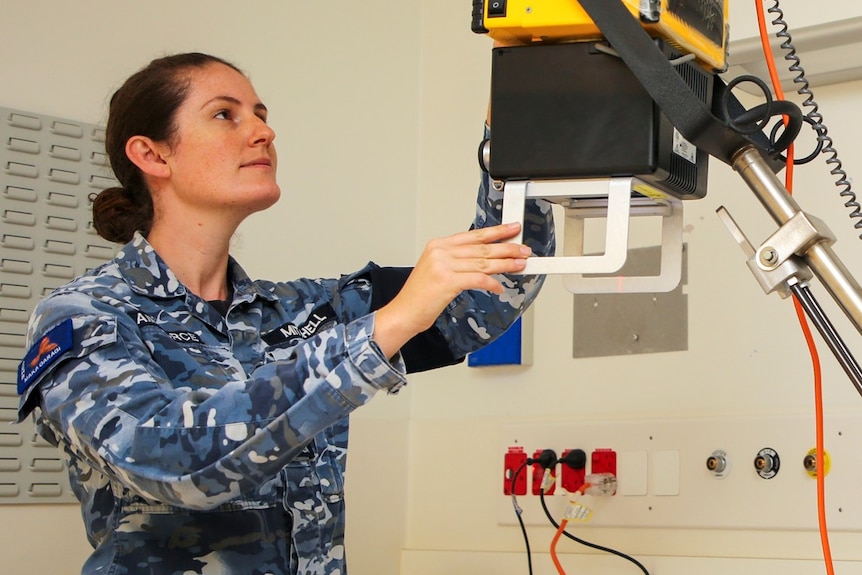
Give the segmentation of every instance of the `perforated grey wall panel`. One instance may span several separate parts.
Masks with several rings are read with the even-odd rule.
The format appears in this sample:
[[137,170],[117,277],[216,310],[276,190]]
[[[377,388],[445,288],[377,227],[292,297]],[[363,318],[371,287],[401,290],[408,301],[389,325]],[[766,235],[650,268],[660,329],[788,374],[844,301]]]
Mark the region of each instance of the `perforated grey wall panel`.
[[44,294],[112,257],[117,247],[97,237],[92,227],[89,195],[114,184],[104,150],[104,131],[99,126],[0,107],[0,503],[54,503],[73,500],[64,467],[56,449],[37,436],[30,420],[16,425],[18,399],[16,385],[18,365],[25,352],[25,335],[28,319],[35,305]]

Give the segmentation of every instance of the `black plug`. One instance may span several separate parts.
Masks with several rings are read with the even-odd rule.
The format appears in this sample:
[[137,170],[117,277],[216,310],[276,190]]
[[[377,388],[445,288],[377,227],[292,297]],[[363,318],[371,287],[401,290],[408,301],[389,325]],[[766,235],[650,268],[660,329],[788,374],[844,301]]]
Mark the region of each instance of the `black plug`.
[[540,454],[538,458],[528,460],[528,463],[533,464],[539,464],[542,468],[547,469],[554,467],[558,461],[557,456],[555,451],[551,449],[545,449]]
[[561,464],[566,465],[571,468],[577,470],[582,470],[586,468],[586,454],[584,450],[580,449],[574,449],[566,452],[563,457],[559,460]]

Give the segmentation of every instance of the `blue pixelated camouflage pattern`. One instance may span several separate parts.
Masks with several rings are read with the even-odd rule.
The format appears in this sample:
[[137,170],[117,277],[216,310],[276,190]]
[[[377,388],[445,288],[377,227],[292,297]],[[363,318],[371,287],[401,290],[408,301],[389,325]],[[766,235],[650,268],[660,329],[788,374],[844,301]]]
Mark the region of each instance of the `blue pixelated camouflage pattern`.
[[[95,550],[82,568],[84,574],[346,575],[343,487],[350,413],[381,391],[393,393],[407,382],[401,355],[387,361],[371,338],[375,316],[369,305],[374,288],[365,269],[338,279],[300,280],[283,283],[250,280],[234,260],[229,263],[234,296],[225,317],[185,288],[140,234],[136,236],[115,259],[52,293],[37,306],[28,329],[28,346],[40,341],[53,328],[71,317],[73,345],[32,379],[21,397],[19,418],[34,414],[41,435],[59,447],[68,466],[71,485],[81,504],[87,536]],[[502,296],[476,291],[462,293],[435,322],[455,357],[463,357],[499,336],[534,301],[544,279],[540,276],[502,276],[506,291]],[[541,200],[528,202],[524,238],[536,255],[553,255],[554,235],[550,204]],[[487,175],[480,186],[474,228],[499,223],[502,195],[490,189]]]

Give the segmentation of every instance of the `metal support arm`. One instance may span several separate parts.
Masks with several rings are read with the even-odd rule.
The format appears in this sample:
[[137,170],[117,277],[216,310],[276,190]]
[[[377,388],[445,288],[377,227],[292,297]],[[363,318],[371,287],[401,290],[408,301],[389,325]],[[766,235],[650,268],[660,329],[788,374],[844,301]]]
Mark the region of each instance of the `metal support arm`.
[[836,239],[823,222],[803,212],[772,171],[765,167],[760,153],[752,148],[744,148],[734,158],[733,166],[780,227],[757,250],[752,246],[724,207],[720,207],[717,212],[746,255],[749,268],[766,293],[778,292],[783,298],[792,294],[815,326],[858,392],[862,395],[862,369],[809,290],[807,280],[816,275],[858,330],[862,332],[862,298],[859,286],[830,248]]
[[[811,237],[822,236],[816,241],[803,242],[796,255],[800,256],[838,304],[859,332],[862,333],[862,289],[831,248],[834,238],[822,222],[806,215],[806,220],[813,230]],[[802,212],[800,207],[770,168],[759,151],[752,147],[744,147],[733,158],[732,166],[746,183],[773,219],[780,226],[790,223],[798,229],[799,216]],[[764,245],[759,251],[760,255],[757,259],[762,263],[769,253],[766,249],[771,246]],[[776,261],[789,254],[776,254]],[[792,232],[781,232],[775,236],[780,238],[783,234]]]

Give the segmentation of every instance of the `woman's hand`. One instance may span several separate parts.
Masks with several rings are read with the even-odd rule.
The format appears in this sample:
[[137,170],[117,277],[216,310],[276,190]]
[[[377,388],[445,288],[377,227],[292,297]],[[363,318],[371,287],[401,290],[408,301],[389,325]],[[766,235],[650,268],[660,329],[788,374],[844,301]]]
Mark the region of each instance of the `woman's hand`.
[[520,224],[512,223],[468,231],[430,241],[398,295],[389,303],[377,311],[375,320],[374,339],[386,356],[391,357],[413,336],[431,327],[436,319],[453,299],[463,291],[473,289],[486,290],[500,295],[505,288],[491,275],[523,271],[531,249],[523,244],[499,243],[516,235],[520,229]]

